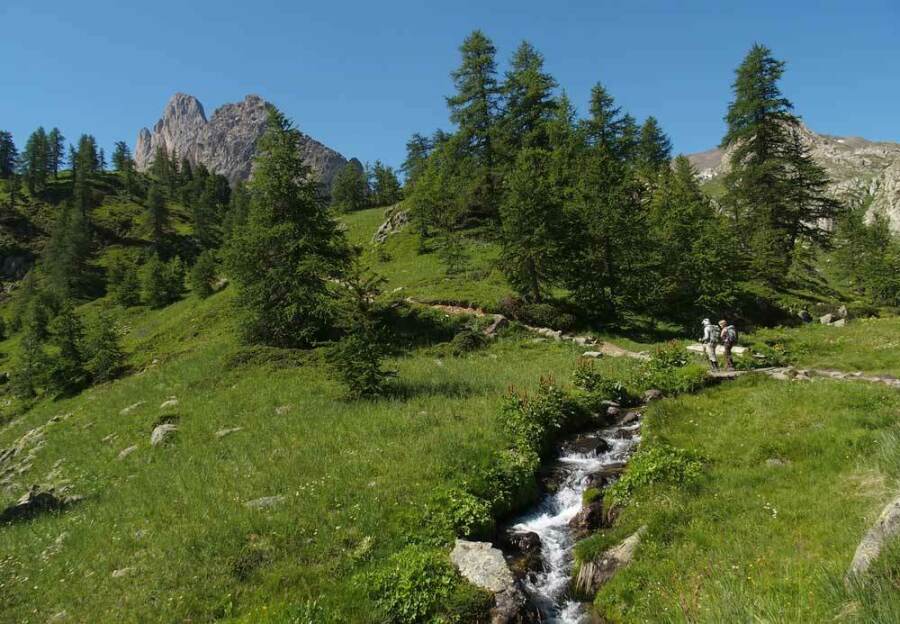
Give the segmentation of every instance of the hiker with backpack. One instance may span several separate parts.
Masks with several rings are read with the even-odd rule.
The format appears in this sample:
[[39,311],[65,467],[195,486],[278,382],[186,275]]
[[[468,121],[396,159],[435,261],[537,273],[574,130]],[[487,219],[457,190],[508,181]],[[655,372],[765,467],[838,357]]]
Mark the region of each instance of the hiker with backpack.
[[720,337],[720,333],[716,327],[707,318],[702,320],[702,328],[703,334],[700,342],[703,346],[708,358],[711,370],[715,372],[719,370],[718,362],[716,352],[716,346]]
[[727,370],[734,370],[734,365],[732,357],[732,348],[737,343],[738,337],[735,327],[723,319],[719,321],[720,333],[720,340],[724,348],[724,353]]

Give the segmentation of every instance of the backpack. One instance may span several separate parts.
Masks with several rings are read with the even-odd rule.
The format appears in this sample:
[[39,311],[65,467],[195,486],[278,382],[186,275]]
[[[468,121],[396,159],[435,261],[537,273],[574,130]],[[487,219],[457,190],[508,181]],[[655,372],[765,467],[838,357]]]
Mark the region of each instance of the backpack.
[[736,344],[738,340],[738,334],[733,326],[726,327],[725,341],[730,344]]

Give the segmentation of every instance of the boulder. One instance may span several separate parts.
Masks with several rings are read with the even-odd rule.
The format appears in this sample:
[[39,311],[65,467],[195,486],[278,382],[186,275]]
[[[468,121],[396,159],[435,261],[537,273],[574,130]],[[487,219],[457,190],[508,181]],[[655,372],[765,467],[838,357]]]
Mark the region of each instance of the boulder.
[[838,310],[836,314],[837,314],[838,319],[846,319],[849,317],[849,313],[848,309],[846,305],[841,305]]
[[170,423],[163,423],[154,428],[151,434],[151,446],[157,447],[166,443],[175,433],[178,429],[177,425]]
[[178,406],[179,402],[177,398],[173,396],[174,397],[170,397],[159,406],[159,409],[164,410],[173,408]]
[[830,325],[836,319],[834,314],[829,313],[820,317],[819,320],[820,324],[826,325]]
[[641,417],[641,413],[636,411],[629,411],[622,417],[618,424],[621,426],[626,426],[634,424],[639,421]]
[[464,578],[474,585],[492,593],[495,598],[495,605],[491,610],[491,624],[505,624],[517,621],[527,606],[526,597],[519,587],[500,550],[495,548],[489,542],[475,542],[458,539],[450,555],[450,560]]
[[381,244],[385,242],[387,238],[403,230],[409,222],[409,214],[408,210],[394,209],[390,209],[390,213],[386,215],[386,219],[378,228],[373,236],[373,242],[377,244]]
[[587,454],[594,454],[598,455],[610,450],[611,446],[607,440],[601,437],[594,437],[585,435],[577,438],[566,446],[573,452]]
[[263,497],[245,502],[244,506],[253,509],[267,509],[272,508],[284,502],[285,497],[280,495],[272,496]]
[[508,319],[504,316],[496,313],[493,317],[493,321],[483,330],[483,334],[488,337],[493,337],[501,330],[509,325]]
[[863,538],[857,548],[846,576],[848,581],[855,576],[865,574],[873,562],[877,559],[885,545],[900,534],[900,495],[885,506],[877,520]]
[[595,532],[599,529],[606,527],[607,523],[601,497],[584,506],[569,522],[570,528],[580,537],[585,537]]
[[622,410],[617,406],[610,405],[606,409],[606,416],[612,419],[618,418]]
[[663,394],[660,390],[656,389],[648,389],[642,396],[642,402],[645,404],[662,399],[663,398]]
[[505,546],[518,553],[524,553],[539,552],[541,547],[541,540],[539,534],[532,532],[521,532],[513,530],[507,530],[503,537],[503,542]]
[[606,551],[595,560],[582,562],[577,576],[575,580],[575,590],[580,595],[593,597],[601,586],[632,561],[646,527],[643,526],[633,534],[614,547]]
[[53,489],[44,490],[35,484],[21,497],[17,501],[0,512],[0,524],[10,523],[16,521],[29,519],[44,512],[57,511],[82,499],[78,496],[69,496],[58,493]]
[[832,328],[833,327],[843,327],[845,326],[847,322],[846,318],[841,318],[831,323]]

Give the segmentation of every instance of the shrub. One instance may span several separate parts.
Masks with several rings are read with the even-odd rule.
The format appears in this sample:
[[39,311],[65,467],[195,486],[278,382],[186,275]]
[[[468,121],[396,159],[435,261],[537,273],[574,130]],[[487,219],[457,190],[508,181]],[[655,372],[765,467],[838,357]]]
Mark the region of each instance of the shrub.
[[666,394],[672,395],[696,391],[708,383],[708,375],[705,367],[697,364],[689,364],[689,358],[687,352],[677,342],[670,342],[656,350],[648,361],[644,362],[636,374],[636,384],[645,388],[655,388]]
[[458,489],[452,489],[438,497],[438,504],[441,511],[442,518],[455,535],[466,538],[481,537],[488,537],[494,528],[494,520],[491,514],[491,508],[488,502],[468,492]]
[[372,597],[382,612],[384,622],[392,624],[415,624],[432,621],[440,613],[459,583],[458,577],[444,552],[417,545],[410,545],[394,555],[379,569],[372,574],[370,580],[370,589]]
[[501,407],[501,422],[513,443],[514,448],[523,451],[529,451],[542,456],[549,450],[549,446],[559,432],[567,423],[567,417],[572,413],[562,391],[554,385],[552,378],[542,378],[537,391],[533,396],[518,393],[512,390],[506,396]]
[[498,303],[498,312],[509,318],[518,320],[520,318],[522,309],[524,303],[520,298],[513,296],[505,296]]
[[140,304],[141,290],[141,283],[135,259],[123,253],[114,255],[110,257],[107,273],[107,292],[117,304],[127,308]]
[[453,355],[458,357],[470,352],[483,348],[487,344],[488,340],[486,336],[480,332],[469,329],[464,329],[455,335],[450,344],[450,349]]
[[534,477],[540,466],[540,459],[535,451],[528,449],[508,449],[496,453],[489,468],[485,472],[481,489],[475,491],[489,502],[491,510],[495,517],[503,517],[533,501],[537,494],[537,485]]
[[594,360],[583,358],[577,362],[574,374],[574,382],[575,386],[588,394],[592,405],[599,404],[599,401],[606,400],[614,401],[622,405],[627,404],[631,398],[624,384],[620,381],[608,379],[595,369]]
[[535,303],[522,306],[518,318],[523,322],[532,325],[543,327],[549,327],[560,330],[566,331],[572,329],[575,325],[577,321],[573,315],[560,310],[554,305],[547,303]]
[[700,456],[690,451],[661,444],[649,447],[643,447],[631,457],[628,471],[606,491],[608,499],[614,505],[626,504],[638,490],[652,485],[661,484],[677,486],[691,485],[697,482],[702,475],[703,463]]
[[168,262],[163,262],[157,255],[153,255],[147,263],[143,266],[141,274],[141,282],[144,302],[152,308],[163,307],[179,299],[183,293],[185,274],[184,266],[180,258],[176,257]]

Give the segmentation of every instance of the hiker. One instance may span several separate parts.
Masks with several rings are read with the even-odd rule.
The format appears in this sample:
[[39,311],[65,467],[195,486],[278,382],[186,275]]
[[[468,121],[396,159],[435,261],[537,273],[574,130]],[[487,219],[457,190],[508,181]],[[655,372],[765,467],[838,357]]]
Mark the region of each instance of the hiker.
[[719,320],[720,334],[720,342],[723,344],[727,370],[734,370],[734,365],[732,357],[732,349],[737,341],[737,332],[733,325],[728,324],[726,320]]
[[708,358],[711,370],[715,372],[719,370],[716,352],[716,346],[718,342],[720,334],[715,325],[712,324],[708,318],[702,320],[703,334],[701,340]]

